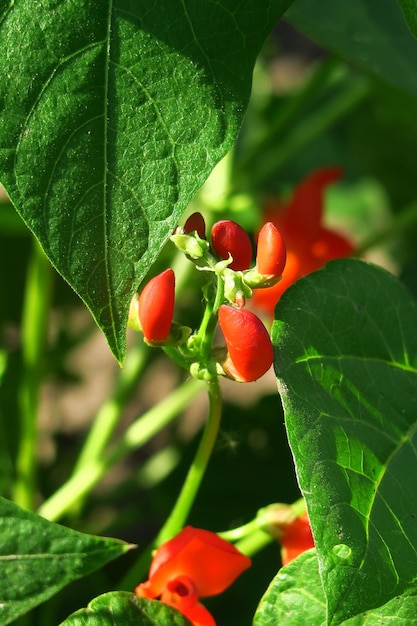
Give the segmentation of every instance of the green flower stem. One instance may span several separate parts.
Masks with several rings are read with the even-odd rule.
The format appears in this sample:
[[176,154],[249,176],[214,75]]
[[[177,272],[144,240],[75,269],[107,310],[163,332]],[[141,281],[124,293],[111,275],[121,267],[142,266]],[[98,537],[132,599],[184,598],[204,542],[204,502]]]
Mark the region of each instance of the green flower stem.
[[224,283],[220,276],[216,276],[217,283],[216,288],[216,293],[214,301],[208,300],[206,306],[201,324],[198,333],[197,345],[203,358],[207,358],[212,348],[214,334],[218,321],[217,312],[224,299]]
[[217,377],[213,377],[207,384],[210,404],[209,414],[202,437],[193,462],[190,468],[182,488],[171,513],[157,537],[156,544],[158,546],[171,538],[181,530],[189,514],[199,489],[214,447],[220,425],[222,410],[222,400],[219,383]]
[[260,529],[243,538],[236,543],[235,542],[235,547],[241,552],[247,556],[252,557],[259,552],[268,545],[277,541],[270,534]]
[[220,537],[229,542],[234,543],[262,529],[263,521],[259,515],[249,522],[239,527],[222,532],[217,533]]
[[40,387],[42,379],[45,349],[47,334],[50,304],[52,292],[53,272],[51,264],[42,251],[38,243],[34,241],[31,257],[29,261],[22,317],[22,374],[19,392],[20,420],[20,439],[16,462],[16,479],[13,492],[13,498],[16,503],[26,509],[33,510],[35,504],[37,463],[36,458],[37,436],[37,419]]
[[218,535],[227,541],[234,542],[247,538],[254,533],[258,533],[259,530],[266,532],[268,528],[279,520],[286,519],[289,515],[301,516],[306,508],[305,501],[302,497],[290,505],[277,503],[267,506],[259,510],[255,518],[239,527],[218,533]]
[[38,513],[51,521],[57,521],[77,503],[79,499],[85,497],[91,490],[103,477],[109,469],[126,456],[146,443],[179,414],[204,387],[204,383],[195,379],[191,379],[175,390],[157,405],[153,407],[140,417],[127,429],[113,449],[113,450],[83,465],[81,469],[70,477],[68,481],[39,507]]
[[183,485],[182,489],[170,514],[155,540],[142,554],[132,568],[120,582],[119,589],[133,589],[145,577],[148,570],[153,550],[177,534],[183,527],[195,500],[211,455],[217,436],[221,420],[222,406],[222,399],[218,379],[215,377],[207,382],[210,405],[208,419],[194,459]]

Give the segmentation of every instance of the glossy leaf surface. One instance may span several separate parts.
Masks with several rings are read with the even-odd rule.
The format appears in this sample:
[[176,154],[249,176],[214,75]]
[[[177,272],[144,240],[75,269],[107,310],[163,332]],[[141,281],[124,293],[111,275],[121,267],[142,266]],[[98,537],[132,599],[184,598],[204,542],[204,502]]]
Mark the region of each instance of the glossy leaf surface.
[[412,477],[417,470],[417,333],[417,308],[414,300],[401,283],[383,269],[355,260],[339,260],[330,263],[323,269],[301,280],[286,292],[278,305],[273,330],[277,378],[283,401],[289,439],[295,458],[300,485],[307,502],[328,608],[328,624],[335,624],[383,604],[407,591],[417,578],[417,494]]
[[189,2],[166,0],[157,3],[140,0],[48,0],[33,7],[32,0],[3,0],[0,4],[0,72],[3,78],[0,88],[0,178],[18,211],[41,243],[49,259],[87,304],[119,362],[124,359],[126,322],[131,297],[174,228],[185,208],[216,164],[234,143],[249,97],[254,61],[267,34],[288,6],[291,0]]
[[[253,626],[274,626],[281,624],[288,626],[304,626],[308,624],[316,626],[326,626],[326,601],[319,574],[317,557],[314,550],[305,553],[287,566],[281,569],[271,583],[260,603],[254,618]],[[417,595],[416,591],[412,590],[394,598],[379,608],[363,613],[347,620],[340,622],[344,626],[381,626],[381,624],[390,623],[401,626],[407,626],[412,623],[417,613]]]

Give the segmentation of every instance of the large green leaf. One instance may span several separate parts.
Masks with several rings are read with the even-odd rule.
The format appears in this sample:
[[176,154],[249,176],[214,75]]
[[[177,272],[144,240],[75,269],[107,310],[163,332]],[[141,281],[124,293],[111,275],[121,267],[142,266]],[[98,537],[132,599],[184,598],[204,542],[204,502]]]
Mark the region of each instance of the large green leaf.
[[417,309],[415,301],[398,280],[383,269],[355,260],[339,260],[328,264],[324,269],[301,280],[286,292],[277,307],[273,335],[276,352],[276,372],[282,396],[289,439],[295,459],[299,483],[307,502],[320,563],[321,576],[327,600],[329,624],[335,624],[365,611],[382,605],[407,590],[417,579],[417,492],[414,479],[417,469]]
[[[319,573],[317,556],[314,551],[308,551],[280,570],[269,586],[260,603],[255,615],[253,626],[317,626],[326,626],[326,601]],[[386,623],[391,623],[397,626],[408,626],[414,623],[417,612],[417,591],[414,589],[394,598],[382,606],[339,623],[345,626],[379,626]]]
[[62,622],[61,626],[190,626],[190,622],[177,611],[161,602],[139,598],[132,593],[124,592],[109,592],[94,599],[87,608],[78,611]]
[[48,257],[88,305],[119,361],[124,357],[126,324],[130,298],[166,241],[182,213],[217,162],[233,144],[249,98],[253,66],[262,42],[292,0],[215,0],[160,0],[38,0],[0,0],[0,177],[18,211],[40,241]]
[[[379,0],[375,2],[367,0],[356,0],[350,3],[343,0],[296,0],[287,13],[289,20],[304,33],[324,47],[337,53],[359,67],[407,92],[417,96],[417,74],[415,70],[417,62],[417,42],[408,28],[401,10],[395,0]],[[404,11],[407,4],[411,6],[414,2],[404,0],[402,4]]]
[[128,551],[132,546],[119,540],[97,537],[80,533],[50,522],[34,514],[19,508],[14,504],[0,497],[0,625],[4,626],[50,597],[70,582],[86,575]]

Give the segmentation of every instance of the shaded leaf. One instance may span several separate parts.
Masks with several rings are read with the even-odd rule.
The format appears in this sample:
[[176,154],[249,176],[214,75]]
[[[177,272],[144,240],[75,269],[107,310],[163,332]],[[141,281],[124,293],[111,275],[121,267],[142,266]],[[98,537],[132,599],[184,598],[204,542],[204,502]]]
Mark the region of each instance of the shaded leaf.
[[343,622],[344,626],[381,626],[381,624],[390,623],[395,624],[395,626],[408,626],[414,622],[417,614],[417,594],[416,590],[411,590],[402,595],[394,598],[380,608],[374,610],[355,617]]
[[254,617],[253,626],[276,626],[281,624],[287,626],[304,626],[308,623],[312,626],[320,626],[326,624],[326,602],[318,570],[317,557],[314,550],[309,550],[280,570],[271,583],[261,601]]
[[417,96],[417,75],[415,71],[417,60],[417,42],[409,30],[396,0],[384,0],[376,3],[365,0],[357,0],[353,2],[345,2],[341,0],[297,0],[291,7],[286,16],[300,30],[322,46],[340,55],[355,65],[403,90]]
[[0,497],[0,625],[5,625],[49,598],[70,582],[86,575],[128,551],[132,546],[118,540],[83,534],[53,523],[20,508],[7,500]]
[[132,593],[124,592],[110,592],[95,598],[86,608],[73,613],[60,626],[190,626],[190,622],[177,611],[158,601],[139,598]]
[[253,66],[263,40],[292,0],[229,0],[191,3],[180,0],[163,0],[155,4],[142,0],[48,0],[33,7],[32,0],[1,0],[0,5],[0,72],[3,78],[0,89],[0,177],[12,201],[41,244],[52,263],[87,304],[119,362],[124,359],[126,322],[131,297],[178,221],[182,213],[212,169],[233,144],[249,97]]
[[[319,574],[317,557],[315,551],[307,551],[284,568],[280,569],[261,601],[255,615],[253,626],[304,626],[308,624],[312,626],[324,626],[326,622],[326,601]],[[402,595],[394,598],[384,605],[371,611],[361,614],[342,622],[343,626],[380,626],[388,620],[394,622],[396,626],[407,626],[412,623],[417,613],[417,590],[411,590]]]
[[329,613],[329,624],[334,624],[381,605],[406,591],[417,577],[417,494],[411,477],[417,468],[417,360],[417,304],[400,282],[383,269],[355,260],[339,260],[328,264],[324,269],[301,280],[286,292],[277,307],[273,335],[276,352],[276,372],[282,396],[289,440],[295,459],[300,486],[307,502]]

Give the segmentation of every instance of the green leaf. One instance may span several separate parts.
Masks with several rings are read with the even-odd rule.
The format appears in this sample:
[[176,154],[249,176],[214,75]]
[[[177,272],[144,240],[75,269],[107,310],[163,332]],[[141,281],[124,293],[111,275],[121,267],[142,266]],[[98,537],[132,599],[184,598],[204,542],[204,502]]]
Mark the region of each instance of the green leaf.
[[126,324],[131,297],[174,228],[185,208],[216,164],[233,145],[248,101],[254,62],[267,34],[292,0],[234,0],[187,2],[183,0],[106,0],[45,0],[34,8],[32,0],[0,0],[0,158],[0,178],[16,208],[40,242],[51,262],[87,304],[119,362],[124,359]]
[[287,626],[303,626],[307,624],[318,626],[326,623],[326,603],[322,585],[318,570],[318,564],[315,550],[309,550],[280,570],[269,586],[260,603],[254,617],[253,626],[276,626],[280,624]]
[[[317,557],[314,550],[309,550],[285,567],[281,569],[271,583],[260,603],[255,615],[253,626],[275,626],[279,624],[285,626],[304,626],[308,624],[314,626],[324,626],[326,622],[326,601],[319,574]],[[394,598],[381,607],[354,617],[342,622],[343,626],[380,626],[388,621],[395,621],[395,626],[408,626],[414,622],[417,611],[417,592],[415,589]]]
[[119,540],[97,537],[80,533],[50,522],[34,514],[20,508],[11,502],[0,497],[0,625],[3,626],[49,598],[70,582],[86,575],[128,551],[132,546]]
[[324,47],[340,55],[355,65],[405,91],[417,97],[417,76],[415,69],[417,62],[417,42],[409,30],[396,0],[381,0],[377,3],[366,0],[357,0],[353,3],[342,0],[296,0],[289,10],[286,16],[297,28]]
[[399,281],[383,269],[357,260],[339,260],[328,264],[324,269],[301,280],[286,292],[278,305],[273,330],[273,340],[276,351],[276,372],[283,402],[289,440],[295,459],[300,487],[306,499],[320,564],[321,575],[328,605],[328,623],[334,624],[381,605],[405,592],[417,578],[417,491],[412,477],[417,470],[417,333],[417,307],[415,301]]
[[190,626],[190,622],[176,610],[160,602],[141,598],[127,592],[110,592],[95,598],[86,608],[73,613],[60,626],[186,626]]
[[417,36],[417,4],[416,0],[397,0],[404,14],[406,20],[411,31],[416,38]]
[[410,590],[410,591],[398,597],[394,598],[382,607],[355,617],[343,622],[343,626],[381,626],[381,624],[391,623],[397,626],[409,626],[414,623],[417,613],[417,590]]

